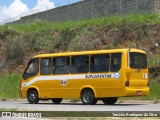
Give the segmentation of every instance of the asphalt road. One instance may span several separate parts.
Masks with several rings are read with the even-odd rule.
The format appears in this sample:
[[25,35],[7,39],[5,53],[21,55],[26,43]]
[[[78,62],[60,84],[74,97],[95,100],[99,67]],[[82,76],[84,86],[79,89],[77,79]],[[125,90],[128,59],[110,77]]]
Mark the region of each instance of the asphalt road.
[[[28,114],[27,112],[32,111],[33,113],[33,111],[37,113],[39,111],[47,111],[48,114],[48,111],[54,111],[55,114],[55,111],[60,112],[60,116],[62,115],[62,111],[65,114],[63,111],[69,112],[70,111],[74,111],[74,112],[78,111],[78,114],[80,114],[79,110],[80,111],[84,114],[83,112],[85,111],[90,113],[96,111],[103,111],[98,113],[107,112],[114,111],[110,114],[116,113],[118,111],[121,115],[121,111],[122,113],[125,111],[133,113],[135,110],[137,115],[141,115],[147,114],[144,112],[148,112],[148,114],[153,113],[155,114],[153,115],[160,114],[160,113],[156,111],[160,111],[160,104],[154,104],[150,102],[142,101],[136,102],[138,101],[127,101],[122,103],[118,102],[117,104],[113,105],[105,105],[100,101],[95,105],[83,105],[82,102],[74,103],[67,101],[62,101],[62,103],[60,104],[53,104],[52,101],[40,101],[39,104],[29,104],[27,100],[8,100],[6,101],[0,101],[0,111],[1,109],[0,116],[0,120],[41,120],[47,120],[50,118],[47,118],[42,115],[42,117],[32,118],[34,117],[21,117],[13,117],[13,114],[15,110],[20,112],[22,111],[26,112]],[[12,115],[12,117],[3,117],[2,113],[6,111],[1,111],[4,109],[9,111]],[[54,120],[58,120],[62,118],[54,118]],[[73,112],[69,113],[72,114],[73,114]],[[118,116],[119,117],[122,115]],[[124,114],[126,114],[125,112]],[[152,115],[151,117],[153,117]],[[142,113],[143,112],[145,113]]]
[[95,105],[84,105],[80,102],[76,103],[72,103],[68,101],[62,101],[62,103],[60,104],[53,104],[52,101],[40,101],[39,104],[29,104],[27,100],[8,100],[6,101],[0,101],[0,109],[4,108],[5,109],[15,109],[19,111],[160,111],[160,104],[155,104],[147,102],[140,102],[132,101],[120,103],[118,103],[114,105],[105,105],[100,101]]

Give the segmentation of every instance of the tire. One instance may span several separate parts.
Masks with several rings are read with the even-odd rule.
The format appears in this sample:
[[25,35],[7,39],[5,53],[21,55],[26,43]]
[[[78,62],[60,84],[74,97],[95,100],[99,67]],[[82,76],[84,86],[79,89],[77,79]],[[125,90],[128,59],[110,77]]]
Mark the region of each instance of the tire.
[[54,104],[60,104],[61,103],[63,99],[61,98],[53,98],[52,101]]
[[102,100],[104,104],[108,105],[112,105],[116,103],[118,99],[118,97],[112,97],[110,98],[103,98]]
[[27,94],[27,98],[29,103],[32,104],[37,104],[39,101],[38,94],[36,90],[29,90]]
[[97,100],[94,96],[94,92],[93,94],[92,90],[86,89],[87,90],[83,90],[81,94],[81,100],[84,105],[93,105],[97,103]]

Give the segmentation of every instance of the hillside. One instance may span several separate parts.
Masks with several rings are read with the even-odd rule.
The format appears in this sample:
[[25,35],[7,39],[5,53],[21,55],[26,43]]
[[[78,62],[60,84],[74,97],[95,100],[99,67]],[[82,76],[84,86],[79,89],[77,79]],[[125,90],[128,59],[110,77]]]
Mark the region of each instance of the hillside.
[[150,69],[150,83],[151,93],[148,97],[134,98],[136,99],[155,100],[155,104],[160,98],[160,84],[159,86],[160,80],[160,19],[157,15],[153,14],[147,15],[131,15],[120,17],[96,18],[96,19],[77,21],[73,21],[56,24],[57,23],[49,23],[42,21],[36,21],[38,22],[22,25],[8,25],[0,26],[0,89],[0,99],[13,98],[19,98],[19,83],[20,77],[25,68],[27,63],[34,55],[42,53],[51,53],[67,51],[75,51],[94,50],[120,48],[138,48],[144,50],[148,53],[148,61]]
[[0,73],[20,73],[24,70],[24,66],[27,64],[28,60],[32,58],[34,55],[42,53],[50,53],[66,51],[78,51],[102,49],[123,48],[139,48],[146,51],[148,54],[149,58],[153,58],[149,61],[150,65],[155,65],[159,58],[160,51],[159,47],[155,47],[160,44],[160,19],[157,15],[153,14],[147,15],[130,15],[121,17],[117,17],[99,18],[89,20],[77,21],[66,22],[57,24],[53,23],[49,23],[41,21],[36,21],[38,22],[22,25],[8,25],[0,26]]

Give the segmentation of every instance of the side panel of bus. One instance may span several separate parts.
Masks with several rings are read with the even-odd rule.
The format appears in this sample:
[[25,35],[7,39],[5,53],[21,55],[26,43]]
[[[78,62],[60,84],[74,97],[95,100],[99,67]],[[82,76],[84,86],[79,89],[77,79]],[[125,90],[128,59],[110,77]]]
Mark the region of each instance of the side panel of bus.
[[[39,97],[43,99],[52,98],[79,98],[82,90],[87,88],[92,89],[96,98],[111,97],[129,96],[144,95],[148,95],[149,91],[148,82],[149,84],[147,64],[142,57],[146,54],[141,55],[141,52],[137,51],[132,51],[134,63],[133,67],[131,62],[129,66],[127,65],[130,61],[128,58],[128,51],[120,51],[122,52],[100,53],[96,54],[96,53],[92,54],[82,55],[72,55],[56,57],[52,56],[53,57],[49,56],[45,58],[35,58],[30,61],[23,75],[21,82],[21,93],[23,97],[27,97],[27,92],[29,89],[33,89],[37,90]],[[105,64],[109,66],[106,70],[106,72],[98,70],[94,72],[95,63],[98,58],[109,59],[110,63]],[[76,62],[85,65],[78,68],[74,68],[76,63]],[[56,71],[55,68],[56,63],[59,65],[63,63],[63,66],[56,66],[60,69]],[[136,66],[137,61],[134,60],[140,60],[140,68]],[[104,60],[99,59],[102,61],[98,62],[104,68],[103,62]],[[89,65],[88,69],[86,71],[85,62]],[[85,60],[88,56],[90,61],[91,62]],[[68,66],[69,68],[66,72],[65,70]],[[77,72],[78,69],[80,69],[80,72]],[[57,61],[62,61],[58,63]],[[105,54],[107,57],[105,58]]]
[[[37,75],[27,79],[23,84],[23,88],[24,87],[26,86],[27,87],[22,90],[26,92],[29,88],[35,88],[38,90],[40,99],[41,98],[75,98],[80,97],[81,90],[85,88],[92,88],[95,93],[95,97],[113,97],[121,96],[122,94],[122,89],[123,79],[125,79],[124,72],[124,65],[125,64],[121,63],[125,61],[125,54],[119,53],[112,53],[114,54],[110,54],[112,58],[116,58],[112,60],[109,61],[112,61],[111,64],[115,64],[114,67],[116,68],[110,68],[110,72],[98,72],[82,74],[70,74],[54,75],[50,74],[46,75],[40,75],[40,73],[46,74],[47,69],[47,65],[52,66],[48,64],[52,63],[50,59],[46,58],[43,60],[45,60],[47,64],[45,66],[41,66],[42,59],[40,59],[39,68],[39,72]],[[116,65],[118,61],[117,57],[115,56],[120,55],[121,55],[121,60],[118,62],[121,62],[120,66],[119,66],[118,70],[114,70],[117,69]],[[45,71],[41,71],[41,67],[45,67],[42,69]]]
[[85,88],[92,88],[95,93],[95,97],[101,98],[102,97],[113,97],[122,96],[123,91],[122,86],[124,84],[125,74],[124,68],[125,66],[122,62],[123,61],[124,63],[125,59],[125,54],[122,54],[121,60],[121,69],[115,72],[97,73],[76,74],[72,74],[54,75],[42,75],[38,77],[39,81],[38,81],[32,85],[35,86],[37,86],[39,89],[40,93],[40,97],[45,98],[75,98],[80,97],[81,90],[82,90]]

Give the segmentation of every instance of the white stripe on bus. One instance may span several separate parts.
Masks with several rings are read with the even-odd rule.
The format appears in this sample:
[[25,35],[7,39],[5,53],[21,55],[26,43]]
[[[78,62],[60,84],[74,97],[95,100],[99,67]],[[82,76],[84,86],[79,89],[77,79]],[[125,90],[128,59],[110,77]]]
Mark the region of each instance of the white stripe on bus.
[[70,75],[56,76],[40,76],[36,77],[28,82],[26,82],[22,83],[22,87],[26,87],[29,86],[38,81],[43,81],[48,80],[46,81],[51,80],[62,80],[60,81],[65,80],[73,79],[71,80],[82,79],[88,79],[101,78],[105,78],[103,77],[105,76],[109,76],[111,77],[104,77],[106,78],[114,78],[118,79],[120,76],[120,74],[118,73],[114,73],[112,74],[90,74],[76,75]]

